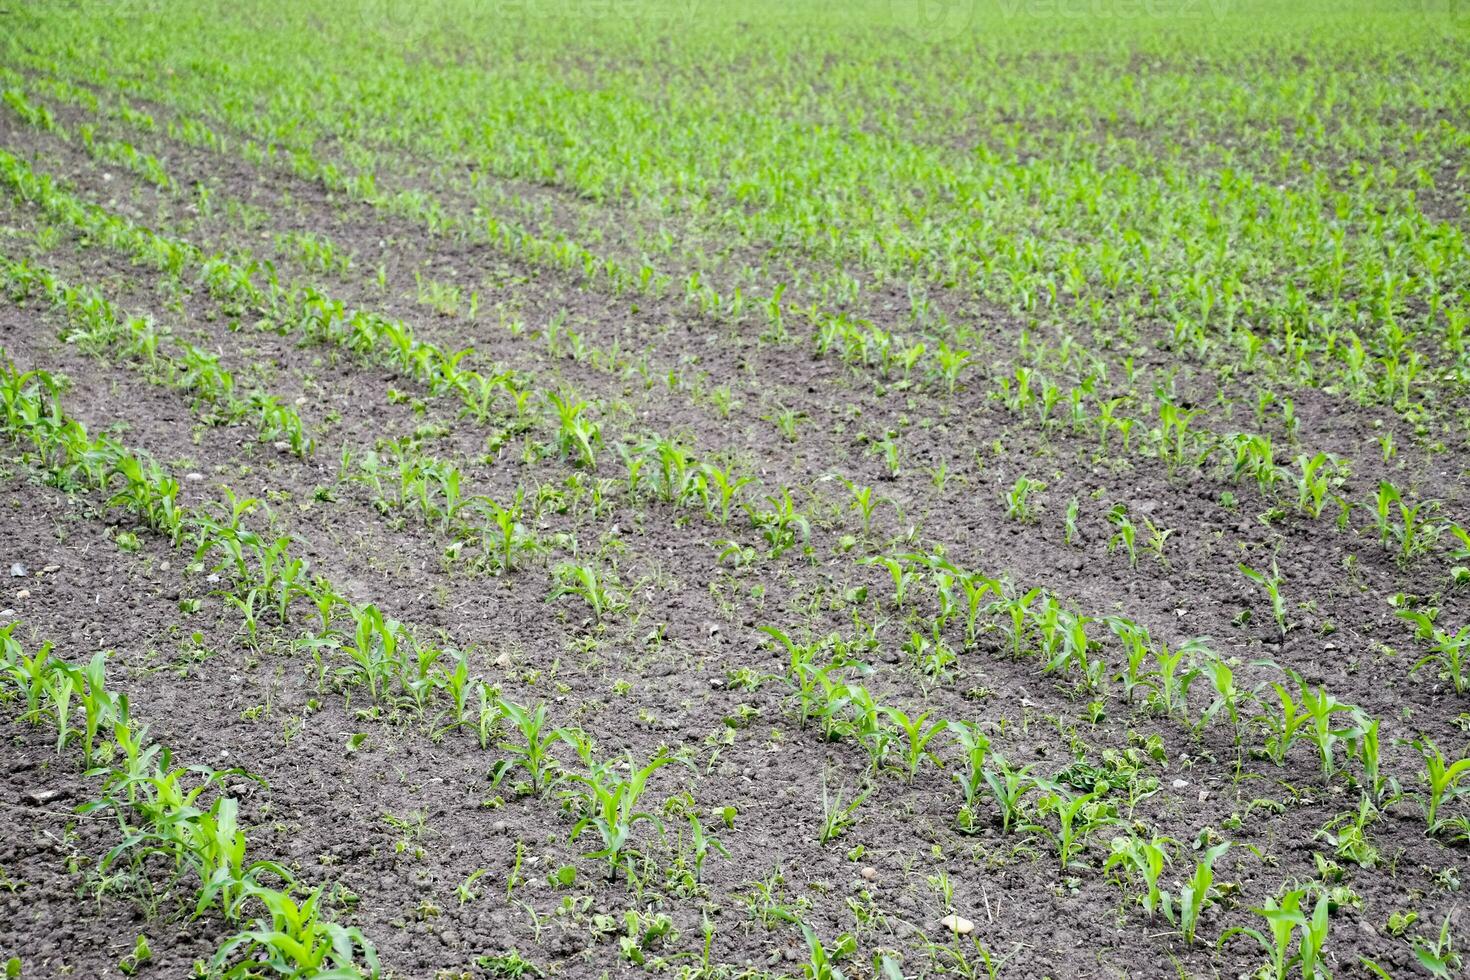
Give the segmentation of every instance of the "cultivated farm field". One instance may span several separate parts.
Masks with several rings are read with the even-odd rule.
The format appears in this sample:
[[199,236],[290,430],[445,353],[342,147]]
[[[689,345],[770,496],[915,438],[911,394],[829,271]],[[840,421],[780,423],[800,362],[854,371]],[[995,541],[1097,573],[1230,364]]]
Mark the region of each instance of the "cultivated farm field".
[[1470,943],[1470,11],[1457,0],[859,2],[256,0],[0,1],[0,962],[7,978],[807,978],[1464,978]]

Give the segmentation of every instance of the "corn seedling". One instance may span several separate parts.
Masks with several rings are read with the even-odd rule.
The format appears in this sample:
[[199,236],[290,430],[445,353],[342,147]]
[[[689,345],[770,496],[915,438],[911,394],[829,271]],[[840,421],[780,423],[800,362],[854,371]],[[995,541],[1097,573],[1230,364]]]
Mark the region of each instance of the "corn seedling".
[[1330,490],[1342,484],[1341,465],[1335,457],[1320,452],[1309,458],[1305,454],[1297,456],[1297,463],[1301,473],[1298,479],[1298,511],[1315,519],[1321,516]]
[[1411,676],[1427,666],[1433,665],[1439,678],[1447,682],[1457,695],[1470,691],[1470,625],[1453,634],[1432,628],[1430,638],[1433,648],[1431,653],[1417,661],[1410,672]]
[[848,829],[858,822],[857,811],[872,792],[872,787],[866,787],[855,795],[849,798],[846,787],[841,787],[834,793],[829,793],[827,777],[825,773],[822,780],[822,811],[818,837],[819,843],[826,844],[838,838]]
[[590,469],[595,468],[597,448],[600,444],[600,426],[584,417],[588,404],[578,400],[570,393],[562,394],[552,393],[546,396],[547,403],[554,408],[559,421],[558,444],[561,453],[575,464]]
[[563,596],[571,595],[582,599],[591,611],[594,623],[602,623],[608,616],[622,609],[622,601],[611,591],[617,584],[592,566],[567,563],[557,566],[554,573],[556,584],[546,601],[553,601]]
[[[1299,967],[1302,980],[1317,980],[1328,977],[1322,957],[1329,930],[1329,895],[1325,892],[1320,893],[1309,916],[1305,909],[1312,893],[1306,890],[1293,890],[1277,898],[1268,899],[1264,906],[1251,910],[1266,920],[1268,930],[1264,933],[1251,927],[1234,927],[1225,931],[1216,946],[1221,946],[1232,937],[1241,935],[1254,939],[1267,955],[1268,961],[1258,975],[1276,980],[1285,980],[1293,967]],[[1295,953],[1290,949],[1293,933],[1298,940]]]
[[1188,880],[1182,884],[1177,894],[1166,891],[1162,893],[1162,907],[1166,917],[1179,931],[1186,944],[1193,944],[1203,911],[1215,901],[1214,876],[1214,863],[1231,847],[1227,841],[1216,845],[1205,851],[1196,864],[1194,872]]
[[211,960],[210,969],[225,980],[242,980],[262,976],[352,976],[361,974],[358,965],[360,959],[371,978],[379,975],[378,959],[374,950],[359,930],[326,921],[320,906],[322,893],[318,889],[299,901],[284,893],[251,886],[242,901],[258,904],[265,914],[255,920],[253,927],[227,939],[218,949]]
[[[1339,745],[1352,740],[1357,734],[1356,723],[1361,716],[1357,709],[1340,701],[1320,686],[1312,690],[1300,676],[1288,671],[1289,675],[1298,684],[1300,712],[1304,720],[1299,732],[1317,747],[1324,783],[1329,782],[1337,770],[1335,750]],[[1339,714],[1347,715],[1351,723],[1345,726],[1337,726],[1332,719]]]
[[1111,508],[1108,514],[1108,520],[1116,529],[1107,544],[1107,549],[1110,554],[1120,547],[1126,551],[1131,567],[1136,567],[1137,563],[1136,541],[1137,535],[1136,526],[1130,521],[1127,505],[1120,503]]
[[1009,833],[1013,825],[1018,826],[1023,816],[1023,800],[1026,795],[1040,786],[1038,780],[1030,775],[1032,765],[1012,767],[1004,757],[998,753],[993,755],[994,766],[985,770],[984,778],[1002,818],[1002,833]]
[[496,745],[510,757],[501,761],[491,770],[492,783],[498,785],[508,773],[517,768],[523,770],[529,780],[530,793],[538,796],[557,780],[561,772],[560,766],[549,752],[557,743],[568,739],[570,730],[549,727],[546,704],[538,704],[530,710],[505,699],[496,699],[495,705],[500,718],[508,724],[505,738]]
[[810,538],[810,524],[806,517],[796,509],[791,497],[790,490],[783,488],[779,496],[767,496],[765,500],[770,506],[768,510],[746,505],[753,525],[761,534],[767,544],[769,557],[775,558],[799,544],[803,544]]
[[1139,903],[1151,918],[1162,907],[1163,895],[1159,883],[1164,870],[1170,862],[1169,853],[1172,848],[1177,847],[1177,842],[1167,837],[1155,836],[1149,840],[1130,834],[1113,838],[1109,856],[1104,866],[1106,872],[1120,867],[1124,874],[1136,878],[1144,887],[1144,893],[1138,897]]
[[1433,502],[1421,502],[1411,506],[1391,482],[1385,480],[1380,483],[1374,502],[1374,515],[1381,542],[1386,549],[1395,552],[1401,563],[1408,564],[1431,548],[1442,532],[1442,526],[1420,516],[1421,512],[1433,512],[1439,506]]
[[630,774],[625,777],[614,773],[611,766],[598,766],[586,774],[571,774],[570,778],[582,788],[577,792],[581,815],[570,836],[575,841],[589,826],[597,831],[603,847],[584,856],[607,861],[610,880],[614,880],[618,867],[631,866],[627,853],[634,829],[641,822],[651,822],[661,831],[663,826],[656,813],[637,809],[648,779],[656,770],[673,761],[670,757],[659,755],[640,768],[630,756],[625,761]]
[[1242,563],[1238,567],[1243,575],[1265,591],[1270,602],[1273,617],[1277,623],[1281,636],[1285,637],[1289,628],[1287,617],[1288,612],[1286,601],[1281,591],[1283,580],[1276,562],[1273,560],[1269,574],[1258,571]]
[[1464,964],[1464,958],[1454,947],[1453,937],[1450,929],[1453,912],[1445,914],[1437,937],[1426,940],[1415,936],[1411,941],[1416,961],[1433,976],[1442,980],[1448,980],[1458,975]]
[[723,527],[728,525],[733,504],[743,488],[755,481],[751,478],[738,475],[729,470],[723,470],[709,463],[704,463],[701,468],[705,486],[714,490],[713,494],[706,493],[707,504],[713,514],[717,510],[719,522]]
[[955,743],[963,753],[960,768],[951,776],[961,788],[962,802],[956,824],[963,833],[977,833],[980,829],[975,817],[983,795],[987,787],[986,776],[991,744],[989,738],[980,732],[978,726],[970,723],[954,721],[947,725]]
[[[1085,866],[1079,859],[1092,833],[1098,829],[1118,822],[1112,806],[1101,799],[1102,793],[1098,791],[1074,796],[1058,785],[1045,786],[1035,803],[1038,821],[1023,825],[1019,829],[1042,834],[1051,839],[1056,850],[1062,872]],[[1058,824],[1054,830],[1045,819],[1054,813]]]
[[851,956],[857,952],[857,940],[849,934],[844,934],[830,950],[824,946],[814,929],[804,921],[801,925],[804,938],[807,944],[809,953],[807,960],[801,967],[803,980],[847,980],[846,975],[838,966],[838,961]]
[[1035,523],[1036,515],[1030,496],[1045,489],[1046,484],[1023,476],[1018,478],[1010,490],[1006,493],[1005,498],[1007,516],[1023,524]]
[[881,712],[897,725],[902,737],[899,743],[902,750],[906,776],[911,782],[925,758],[940,765],[940,761],[929,744],[950,725],[941,719],[925,727],[933,712],[928,710],[912,718],[898,708],[882,707]]
[[1420,798],[1429,834],[1439,833],[1446,824],[1439,819],[1439,811],[1446,804],[1465,794],[1470,783],[1470,757],[1450,761],[1430,738],[1422,737],[1409,743],[1422,755],[1425,767],[1421,774],[1426,789]]
[[397,622],[384,617],[376,606],[370,604],[361,606],[349,606],[349,613],[354,623],[354,631],[344,639],[343,648],[351,662],[337,671],[338,675],[350,681],[358,681],[367,683],[370,697],[375,702],[387,695],[392,684],[404,676],[407,665],[403,630]]

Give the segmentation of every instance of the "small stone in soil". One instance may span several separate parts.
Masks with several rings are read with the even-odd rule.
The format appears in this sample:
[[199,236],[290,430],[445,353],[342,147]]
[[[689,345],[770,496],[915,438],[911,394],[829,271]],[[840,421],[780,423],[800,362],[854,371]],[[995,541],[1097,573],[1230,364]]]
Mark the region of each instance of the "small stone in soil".
[[10,571],[11,577],[22,578],[27,575],[27,569],[24,564],[17,562],[12,564]]
[[27,803],[34,806],[45,806],[65,795],[62,790],[50,789],[41,789],[37,790],[30,790],[23,794],[23,800]]
[[940,924],[957,935],[968,935],[974,931],[974,925],[970,920],[955,914],[950,914],[942,919]]
[[868,881],[873,881],[877,879],[878,873],[876,869],[872,866],[865,866],[860,873],[863,878]]

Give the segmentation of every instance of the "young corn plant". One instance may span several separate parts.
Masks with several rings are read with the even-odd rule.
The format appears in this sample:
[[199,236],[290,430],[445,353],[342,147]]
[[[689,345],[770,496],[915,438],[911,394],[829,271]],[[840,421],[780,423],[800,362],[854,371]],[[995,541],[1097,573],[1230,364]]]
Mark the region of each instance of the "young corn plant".
[[34,654],[28,655],[16,645],[13,655],[7,657],[7,668],[11,684],[25,700],[27,709],[22,717],[27,723],[38,724],[43,720],[42,707],[49,690],[49,682],[60,661],[52,657],[54,647],[48,642],[41,645]]
[[938,764],[942,764],[930,746],[934,739],[948,728],[949,723],[942,719],[925,726],[933,712],[928,710],[912,718],[898,708],[885,706],[880,709],[897,727],[903,737],[900,743],[906,778],[912,782],[921,764],[927,759]]
[[403,630],[396,621],[385,618],[375,604],[349,606],[349,612],[354,624],[354,631],[343,639],[342,648],[348,655],[350,663],[338,669],[337,674],[351,682],[366,682],[372,700],[376,702],[388,694],[393,684],[405,675],[407,667],[407,643],[403,643]]
[[1282,682],[1271,682],[1271,689],[1276,693],[1277,703],[1274,710],[1269,704],[1262,703],[1262,712],[1253,719],[1265,733],[1263,750],[1266,756],[1279,767],[1285,765],[1285,759],[1291,747],[1300,735],[1308,719],[1301,706]]
[[861,684],[848,684],[842,692],[835,692],[828,713],[829,737],[852,736],[868,752],[872,774],[876,775],[884,766],[896,742],[895,731],[881,722],[882,710],[869,690]]
[[209,811],[184,824],[192,837],[191,848],[196,856],[201,886],[194,913],[196,917],[218,905],[226,918],[232,921],[239,919],[239,908],[264,874],[288,883],[293,880],[289,872],[278,863],[267,861],[247,862],[246,838],[239,826],[237,801],[230,797],[219,797]]
[[1190,711],[1188,697],[1190,688],[1202,673],[1198,663],[1218,659],[1209,648],[1207,638],[1192,638],[1175,649],[1161,643],[1152,652],[1156,667],[1151,674],[1152,686],[1151,703],[1166,716],[1188,723]]
[[1126,551],[1131,567],[1137,567],[1137,552],[1136,548],[1137,528],[1131,521],[1126,503],[1119,503],[1109,510],[1108,521],[1117,529],[1107,542],[1107,549],[1110,554],[1121,547]]
[[771,506],[767,509],[746,505],[753,526],[760,532],[767,545],[769,557],[774,559],[797,545],[806,543],[811,533],[809,520],[795,507],[789,488],[783,488],[779,496],[767,496],[764,501]]
[[1281,591],[1281,586],[1284,580],[1280,573],[1277,563],[1273,560],[1269,574],[1258,571],[1242,563],[1238,567],[1243,575],[1265,591],[1270,602],[1273,617],[1277,624],[1281,636],[1285,637],[1289,629],[1287,603]]
[[855,795],[849,797],[847,787],[841,787],[834,793],[829,793],[827,777],[824,772],[822,783],[822,812],[818,835],[819,843],[826,844],[838,838],[858,822],[857,812],[873,790],[870,784]]
[[546,601],[551,601],[569,595],[581,598],[592,612],[593,622],[600,624],[609,616],[621,610],[623,602],[615,593],[616,583],[592,566],[564,563],[556,568],[554,573],[556,584]]
[[227,980],[245,980],[265,976],[294,977],[357,977],[365,971],[374,978],[380,974],[376,951],[359,930],[328,921],[321,906],[322,894],[320,888],[299,901],[287,893],[252,885],[242,901],[256,903],[265,911],[250,928],[225,940],[210,961],[211,975]]
[[973,357],[972,351],[952,348],[942,340],[935,351],[936,371],[947,395],[953,396],[961,373]]
[[1298,478],[1298,497],[1297,508],[1299,512],[1315,519],[1320,517],[1325,506],[1330,491],[1341,486],[1343,481],[1341,465],[1337,458],[1325,453],[1319,452],[1310,458],[1304,454],[1297,456],[1297,464],[1301,472]]
[[1076,546],[1080,544],[1080,533],[1078,523],[1080,515],[1080,501],[1074,496],[1069,501],[1064,514],[1064,543],[1070,546]]
[[1383,772],[1380,748],[1380,720],[1360,714],[1355,721],[1352,734],[1348,738],[1349,754],[1363,769],[1363,777],[1358,781],[1358,787],[1373,804],[1380,804],[1388,798],[1397,798],[1400,794],[1398,779]]
[[991,607],[983,601],[990,595],[1000,596],[1003,592],[1003,585],[999,580],[990,578],[980,573],[960,574],[958,580],[964,594],[965,604],[964,610],[965,620],[965,643],[968,648],[974,648],[984,627],[980,614],[987,612]]
[[991,742],[974,723],[951,721],[948,726],[954,742],[963,753],[959,767],[952,777],[960,787],[962,795],[962,804],[956,820],[957,827],[965,834],[979,833],[981,829],[976,817],[983,793],[987,790],[986,778],[987,764],[990,754]]
[[482,551],[493,563],[494,570],[501,575],[507,574],[516,568],[517,559],[536,550],[536,539],[523,524],[525,503],[523,490],[518,488],[510,504],[505,507],[486,496],[477,496],[467,501],[466,506],[479,517]]
[[[1278,898],[1268,898],[1264,906],[1251,910],[1266,920],[1267,927],[1265,932],[1249,927],[1239,926],[1228,929],[1221,935],[1217,948],[1235,936],[1244,936],[1253,939],[1267,955],[1267,964],[1255,975],[1270,980],[1285,980],[1293,967],[1299,967],[1302,980],[1327,980],[1330,976],[1324,965],[1323,950],[1328,936],[1330,899],[1325,889],[1319,894],[1310,914],[1305,911],[1312,893],[1304,888],[1287,892]],[[1297,936],[1298,942],[1294,953],[1291,946],[1293,934]]]
[[1005,495],[1005,500],[1007,516],[1023,524],[1035,523],[1036,518],[1036,510],[1031,498],[1032,494],[1045,490],[1045,483],[1022,476],[1017,479],[1012,487]]
[[1125,656],[1123,667],[1112,677],[1114,682],[1121,684],[1127,701],[1132,704],[1135,692],[1141,689],[1151,694],[1157,691],[1156,672],[1146,665],[1153,652],[1153,641],[1147,628],[1126,617],[1114,616],[1105,620],[1110,629],[1122,644]]
[[1195,726],[1196,732],[1205,727],[1221,716],[1230,726],[1236,746],[1240,746],[1243,736],[1241,710],[1247,703],[1256,701],[1255,692],[1244,690],[1238,685],[1233,668],[1226,660],[1218,656],[1212,655],[1202,658],[1201,673],[1209,682],[1212,696],[1211,703],[1202,714]]
[[638,809],[648,779],[656,771],[674,760],[669,756],[658,755],[640,768],[629,754],[626,760],[627,777],[615,772],[613,766],[605,764],[593,766],[587,774],[571,774],[569,778],[582,788],[575,793],[582,815],[571,831],[571,840],[575,841],[589,826],[598,832],[603,847],[584,856],[604,860],[608,863],[609,881],[615,880],[619,867],[632,868],[629,847],[636,826],[642,822],[651,822],[662,833],[662,822],[656,813]]
[[864,538],[870,533],[874,514],[877,508],[885,500],[875,494],[871,486],[857,484],[842,477],[842,481],[849,491],[847,510],[859,514],[861,521],[861,528]]
[[1435,523],[1427,517],[1420,518],[1421,513],[1434,513],[1438,508],[1438,502],[1425,501],[1412,505],[1405,501],[1399,489],[1388,480],[1380,481],[1379,489],[1374,501],[1374,515],[1381,542],[1386,549],[1395,552],[1400,563],[1407,565],[1430,550],[1443,532],[1444,526]]
[[562,771],[550,751],[558,742],[572,740],[568,729],[551,727],[548,722],[547,706],[542,702],[530,710],[507,699],[499,698],[492,701],[506,735],[496,746],[509,757],[499,761],[491,771],[492,782],[497,785],[513,770],[521,769],[529,780],[529,790],[532,795],[539,795],[558,780]]
[[1113,838],[1104,871],[1121,870],[1123,875],[1135,878],[1143,885],[1144,891],[1137,899],[1147,915],[1152,917],[1162,908],[1163,898],[1160,882],[1163,872],[1170,862],[1170,851],[1178,846],[1172,838],[1156,835],[1148,840],[1131,833]]
[[881,567],[888,571],[893,591],[893,604],[896,609],[902,610],[910,587],[917,578],[917,574],[911,569],[905,559],[881,555],[862,559],[861,564]]
[[1190,449],[1198,435],[1190,430],[1190,422],[1203,410],[1182,408],[1165,398],[1158,406],[1160,425],[1150,433],[1158,448],[1158,453],[1166,462],[1170,477],[1175,476],[1182,465],[1196,455]]
[[1470,756],[1452,761],[1447,758],[1434,742],[1427,737],[1421,737],[1408,743],[1420,752],[1426,765],[1421,775],[1426,789],[1419,795],[1429,835],[1439,833],[1449,825],[1449,821],[1440,821],[1439,816],[1441,808],[1470,791]]
[[1433,665],[1439,678],[1449,684],[1457,695],[1470,691],[1470,626],[1465,626],[1453,634],[1437,629],[1431,631],[1432,652],[1416,662],[1410,672],[1411,676],[1428,666]]
[[712,488],[713,493],[706,492],[707,506],[712,514],[716,514],[721,525],[728,526],[733,505],[743,489],[754,482],[753,478],[739,475],[730,470],[723,470],[707,462],[702,465],[702,473],[706,488]]
[[1107,685],[1107,663],[1102,657],[1093,655],[1099,645],[1088,637],[1086,627],[1093,619],[1060,608],[1053,599],[1048,605],[1048,613],[1039,624],[1042,634],[1043,655],[1048,657],[1042,672],[1051,673],[1072,671],[1079,676],[1079,689],[1092,694],[1101,694]]
[[1024,815],[1024,797],[1041,786],[1040,782],[1030,774],[1032,768],[1030,764],[1013,768],[1004,757],[998,753],[993,756],[995,765],[985,770],[984,779],[1001,814],[1003,833],[1009,833],[1013,825],[1018,826]]
[[[1101,827],[1116,824],[1118,820],[1111,805],[1102,799],[1102,790],[1074,796],[1060,786],[1047,786],[1036,802],[1036,812],[1041,821],[1024,824],[1020,829],[1041,834],[1051,839],[1056,850],[1063,873],[1087,866],[1080,858],[1092,833]],[[1049,814],[1055,814],[1058,824],[1054,830],[1045,820]]]
[[[64,672],[81,703],[82,711],[82,724],[81,733],[84,762],[87,769],[92,769],[97,761],[99,735],[114,725],[119,718],[117,698],[106,687],[105,666],[109,653],[105,651],[96,652],[84,668],[58,662],[58,669]],[[65,738],[67,725],[58,718],[58,727]]]
[[702,883],[703,869],[711,853],[716,853],[728,860],[731,854],[723,843],[704,828],[696,813],[691,810],[686,815],[690,824],[692,861],[695,884]]
[[[1470,531],[1457,524],[1449,524],[1448,529],[1457,542],[1451,549],[1449,553],[1450,559],[1457,562],[1470,561]],[[1465,565],[1455,565],[1450,572],[1450,582],[1456,586],[1470,585],[1470,568]]]
[[1427,940],[1416,937],[1411,941],[1417,962],[1433,976],[1442,980],[1450,980],[1454,977],[1461,975],[1459,971],[1465,966],[1464,957],[1455,949],[1450,928],[1453,912],[1447,913],[1442,923],[1437,937]]
[[[1300,728],[1301,734],[1317,748],[1324,784],[1330,782],[1337,769],[1336,750],[1339,745],[1350,742],[1359,735],[1355,725],[1362,715],[1356,708],[1340,701],[1320,686],[1313,689],[1298,675],[1289,671],[1289,675],[1297,683],[1299,691],[1299,704],[1303,722]],[[1334,716],[1346,714],[1349,724],[1341,726],[1334,723]]]
[[558,445],[561,454],[577,465],[589,470],[595,468],[597,448],[601,445],[600,427],[583,415],[589,406],[570,393],[561,394],[551,393],[546,396],[547,403],[554,408],[559,422]]
[[653,485],[658,498],[667,503],[681,505],[694,501],[706,500],[705,473],[692,454],[672,439],[650,435],[633,450],[640,460],[653,463]]
[[989,605],[988,612],[998,617],[997,626],[1008,639],[1013,657],[1019,661],[1026,654],[1027,624],[1032,612],[1033,603],[1044,593],[1040,586],[1018,596],[1008,582],[998,593],[999,597]]
[[850,957],[857,952],[857,940],[850,934],[843,934],[830,950],[824,945],[811,925],[804,922],[800,925],[809,951],[807,961],[801,965],[801,975],[804,980],[847,980],[847,976],[838,964],[840,960]]
[[1360,797],[1357,810],[1341,813],[1327,821],[1313,836],[1313,840],[1320,839],[1333,848],[1337,857],[1350,861],[1364,868],[1371,868],[1378,862],[1379,852],[1368,839],[1368,828],[1379,819],[1381,813],[1367,794]]
[[1229,842],[1223,842],[1208,849],[1197,862],[1195,869],[1189,880],[1183,883],[1177,894],[1166,891],[1161,894],[1164,915],[1179,931],[1186,944],[1193,945],[1202,914],[1206,908],[1214,902],[1217,894],[1213,886],[1214,876],[1214,864],[1230,847]]

